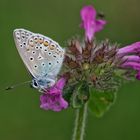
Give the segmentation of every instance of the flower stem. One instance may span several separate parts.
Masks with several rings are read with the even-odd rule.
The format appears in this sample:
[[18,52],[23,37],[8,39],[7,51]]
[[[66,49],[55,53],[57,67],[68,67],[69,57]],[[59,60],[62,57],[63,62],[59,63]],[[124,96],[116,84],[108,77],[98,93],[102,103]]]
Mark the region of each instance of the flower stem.
[[86,122],[87,112],[87,103],[86,103],[83,105],[84,106],[76,110],[76,114],[75,123],[73,135],[72,140],[83,140],[84,139],[85,129]]

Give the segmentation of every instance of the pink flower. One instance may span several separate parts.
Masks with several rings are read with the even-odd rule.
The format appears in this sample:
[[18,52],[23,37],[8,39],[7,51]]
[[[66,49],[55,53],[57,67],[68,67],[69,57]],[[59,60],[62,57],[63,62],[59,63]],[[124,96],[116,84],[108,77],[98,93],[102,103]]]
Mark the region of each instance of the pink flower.
[[40,99],[41,103],[40,107],[46,110],[61,111],[62,109],[66,109],[68,106],[68,105],[67,101],[64,100],[62,96],[62,91],[65,85],[66,81],[66,79],[64,78],[62,78],[58,80],[56,84],[52,87],[51,87],[44,92],[44,94],[40,96]]
[[133,54],[138,54],[139,53],[140,55],[140,42],[137,42],[132,44],[119,49],[117,54],[119,55],[117,56],[123,56]]
[[122,59],[123,64],[122,62],[121,67],[125,69],[130,69],[130,68],[137,71],[136,77],[139,81],[140,79],[140,55],[139,57],[140,53],[140,42],[135,42],[137,43],[134,43],[125,47],[119,49],[117,53],[117,56]]
[[84,6],[81,11],[80,13],[81,15],[82,22],[81,27],[85,29],[85,35],[87,40],[90,41],[94,38],[94,34],[97,32],[101,31],[106,23],[106,21],[101,19],[98,19],[97,21],[96,16],[96,11],[93,6],[89,6],[91,5],[87,6]]

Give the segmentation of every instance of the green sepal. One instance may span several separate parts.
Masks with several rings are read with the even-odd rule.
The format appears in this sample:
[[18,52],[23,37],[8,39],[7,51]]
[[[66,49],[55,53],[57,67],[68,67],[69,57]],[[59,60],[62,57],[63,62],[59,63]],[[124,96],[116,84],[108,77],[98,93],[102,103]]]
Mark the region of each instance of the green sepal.
[[80,108],[81,107],[88,101],[90,93],[89,95],[89,85],[84,81],[82,82],[81,82],[76,85],[71,98],[71,106],[74,108]]

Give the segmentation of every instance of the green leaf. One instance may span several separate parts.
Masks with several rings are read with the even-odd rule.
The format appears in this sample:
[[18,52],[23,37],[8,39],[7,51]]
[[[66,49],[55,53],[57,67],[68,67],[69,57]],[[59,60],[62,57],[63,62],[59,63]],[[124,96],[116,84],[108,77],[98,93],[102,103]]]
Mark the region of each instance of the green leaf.
[[114,91],[103,91],[105,92],[98,91],[92,88],[90,88],[90,93],[89,106],[89,110],[94,114],[95,114],[96,117],[102,117],[104,114],[111,106],[114,102],[116,98],[116,92]]

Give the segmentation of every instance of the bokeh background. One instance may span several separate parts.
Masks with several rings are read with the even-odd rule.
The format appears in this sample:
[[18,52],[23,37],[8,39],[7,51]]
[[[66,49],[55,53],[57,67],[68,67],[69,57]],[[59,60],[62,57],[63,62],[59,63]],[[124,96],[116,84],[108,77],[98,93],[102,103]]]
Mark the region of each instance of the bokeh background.
[[[9,85],[30,80],[31,78],[19,56],[14,43],[12,33],[15,28],[23,28],[49,36],[61,44],[61,46],[66,46],[66,41],[76,35],[83,36],[83,31],[79,28],[80,20],[79,12],[82,7],[87,4],[94,4],[97,10],[105,13],[108,23],[103,31],[97,34],[98,41],[109,37],[112,42],[118,42],[123,46],[140,40],[140,0],[38,0],[40,1],[32,0],[0,0],[0,88],[3,88]],[[39,93],[35,90],[26,85],[9,91],[0,91],[0,140],[44,140],[70,140],[73,128],[74,112],[72,109],[65,110],[59,113],[49,111],[47,112],[39,108]],[[103,118],[98,119],[90,114],[88,115],[88,119],[86,131],[86,140],[125,140],[123,139],[132,140],[140,140],[140,81],[136,81],[122,86],[118,94],[118,97],[115,105],[107,112]]]

